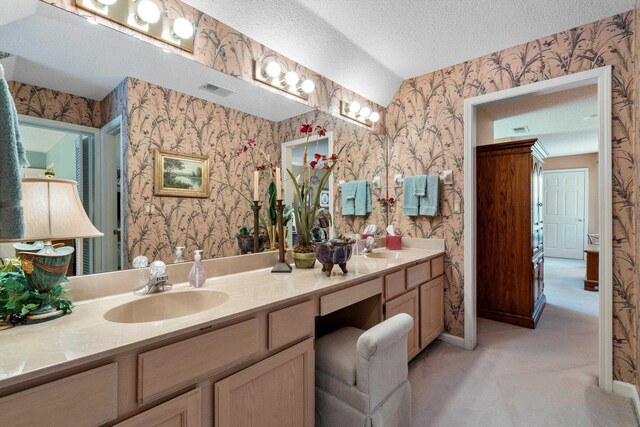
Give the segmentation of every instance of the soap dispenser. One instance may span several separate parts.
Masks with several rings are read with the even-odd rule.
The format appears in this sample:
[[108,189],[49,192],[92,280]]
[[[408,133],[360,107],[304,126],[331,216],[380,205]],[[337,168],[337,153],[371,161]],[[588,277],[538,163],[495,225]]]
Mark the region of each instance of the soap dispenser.
[[191,287],[199,288],[205,285],[206,279],[206,275],[205,271],[204,266],[201,260],[203,250],[196,250],[195,252],[194,263],[190,272],[189,277],[189,283]]

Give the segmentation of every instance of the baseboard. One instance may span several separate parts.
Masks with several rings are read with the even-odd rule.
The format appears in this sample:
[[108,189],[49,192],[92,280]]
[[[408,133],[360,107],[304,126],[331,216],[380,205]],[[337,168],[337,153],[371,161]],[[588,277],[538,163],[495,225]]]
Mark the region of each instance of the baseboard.
[[636,412],[636,414],[640,414],[640,397],[637,389],[635,385],[625,382],[614,380],[613,383],[613,392],[619,395],[624,396],[630,398],[633,402]]
[[439,335],[437,339],[439,340],[458,347],[465,348],[465,343],[463,338],[445,333],[443,333]]

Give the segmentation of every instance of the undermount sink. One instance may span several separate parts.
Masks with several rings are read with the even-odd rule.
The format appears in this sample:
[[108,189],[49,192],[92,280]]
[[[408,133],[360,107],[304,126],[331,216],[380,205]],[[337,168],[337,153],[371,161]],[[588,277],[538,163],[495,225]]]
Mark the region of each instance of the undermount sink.
[[373,252],[365,254],[365,256],[369,258],[384,259],[394,260],[401,259],[406,257],[406,255],[401,252],[397,251],[387,251],[383,252]]
[[154,294],[122,304],[109,310],[104,316],[107,321],[118,323],[140,323],[164,320],[176,318],[193,314],[213,308],[222,304],[228,300],[229,296],[223,292],[201,290],[203,291],[191,291],[171,292]]

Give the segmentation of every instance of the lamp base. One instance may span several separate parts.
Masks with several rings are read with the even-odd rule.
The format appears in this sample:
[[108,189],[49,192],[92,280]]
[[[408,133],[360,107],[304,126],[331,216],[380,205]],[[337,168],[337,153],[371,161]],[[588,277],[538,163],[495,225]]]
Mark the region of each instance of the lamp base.
[[62,310],[57,309],[49,304],[48,304],[30,312],[25,318],[23,322],[25,324],[33,324],[40,323],[56,319],[64,315],[66,313]]
[[292,266],[285,262],[278,262],[273,268],[271,271],[273,273],[291,273],[292,271]]

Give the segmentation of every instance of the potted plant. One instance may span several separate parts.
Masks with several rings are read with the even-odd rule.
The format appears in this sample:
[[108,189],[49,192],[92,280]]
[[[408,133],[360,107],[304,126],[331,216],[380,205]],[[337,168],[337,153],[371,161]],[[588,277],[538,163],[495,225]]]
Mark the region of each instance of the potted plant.
[[[254,238],[253,234],[249,228],[244,224],[239,230],[238,234],[236,235],[238,243],[239,248],[242,255],[250,252],[253,253],[254,251]],[[259,234],[259,241],[258,252],[263,252],[264,248],[267,238],[264,234]]]
[[[68,291],[58,284],[52,291],[41,291],[30,286],[24,273],[23,269],[32,269],[33,267],[27,260],[10,260],[0,267],[0,329],[21,323],[25,320],[26,315],[44,305],[49,304],[58,310],[62,310],[66,313],[70,312],[73,307],[72,302],[63,296]],[[66,276],[62,281],[67,281]]]
[[334,265],[338,265],[344,274],[348,273],[346,265],[352,255],[355,240],[345,238],[342,236],[329,240],[325,230],[320,227],[314,227],[311,231],[312,236],[316,245],[315,254],[316,259],[323,265],[322,270],[328,278],[331,276]]
[[313,181],[318,176],[318,170],[322,171],[318,181],[318,189],[324,188],[337,161],[338,156],[344,147],[338,153],[330,156],[315,154],[312,161],[308,163],[308,142],[311,135],[315,131],[320,138],[326,134],[325,129],[319,125],[314,127],[310,124],[302,124],[300,129],[301,133],[306,135],[305,148],[303,154],[303,168],[300,176],[296,178],[288,168],[287,171],[292,181],[294,190],[293,205],[293,212],[297,234],[297,242],[293,248],[293,254],[294,262],[297,268],[314,268],[316,257],[315,253],[316,247],[311,231],[315,226],[317,216],[320,210],[319,203],[321,191],[314,192]]

